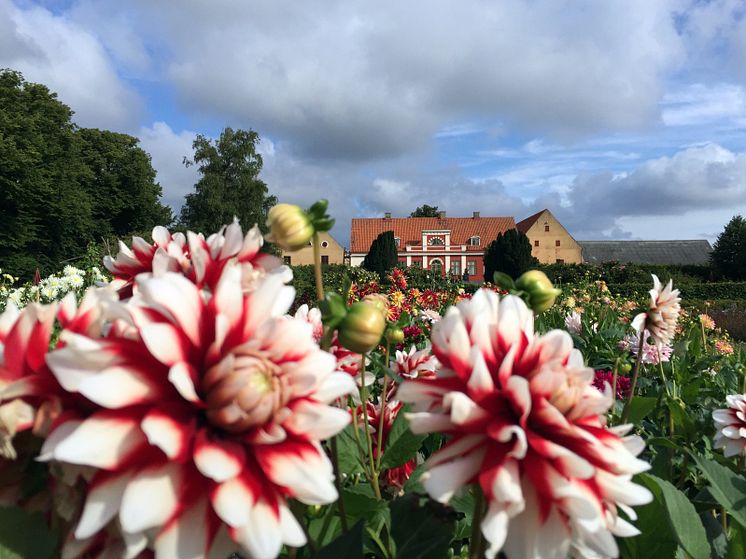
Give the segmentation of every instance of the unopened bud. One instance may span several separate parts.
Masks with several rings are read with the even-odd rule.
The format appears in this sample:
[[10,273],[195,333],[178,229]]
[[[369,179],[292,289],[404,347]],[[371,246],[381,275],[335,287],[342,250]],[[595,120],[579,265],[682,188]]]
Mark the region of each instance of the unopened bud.
[[389,301],[386,295],[378,293],[372,293],[374,294],[369,294],[363,297],[362,301],[373,305],[386,317],[388,313]]
[[291,251],[298,250],[308,245],[315,232],[312,222],[302,208],[296,205],[282,203],[275,206],[270,209],[267,222],[270,232],[267,236],[267,240],[277,245],[284,250]]
[[529,306],[537,313],[543,312],[551,307],[554,303],[561,290],[554,288],[551,282],[545,274],[537,269],[526,272],[517,279],[515,283],[516,287],[527,294]]
[[372,303],[361,301],[351,305],[346,316],[339,325],[338,336],[341,343],[348,350],[362,354],[370,351],[377,347],[384,332],[386,321],[381,311]]
[[391,328],[386,331],[386,339],[391,343],[403,343],[405,336],[403,330],[399,328]]

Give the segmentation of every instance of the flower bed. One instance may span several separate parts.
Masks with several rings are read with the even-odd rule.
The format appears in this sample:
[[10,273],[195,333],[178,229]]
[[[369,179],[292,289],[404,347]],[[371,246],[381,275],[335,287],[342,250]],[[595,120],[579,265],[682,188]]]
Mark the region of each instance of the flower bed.
[[[602,280],[575,285],[559,296],[541,273],[468,294],[455,286],[427,287],[397,268],[387,278],[345,277],[325,290],[321,273],[294,299],[291,270],[260,250],[263,240],[256,227],[245,232],[235,223],[208,237],[154,229],[152,241],[136,239],[105,263],[112,276],[107,286],[72,285],[48,298],[40,291],[52,285],[50,277],[9,301],[0,319],[0,517],[18,530],[0,530],[0,548],[35,557],[159,557],[358,558],[605,557],[739,557],[746,537],[746,481],[744,477],[746,369],[740,348],[710,315],[681,310],[677,291],[656,281],[648,299],[628,299],[612,294]],[[304,246],[331,223],[321,202],[308,212],[286,207],[275,213],[274,241]]]

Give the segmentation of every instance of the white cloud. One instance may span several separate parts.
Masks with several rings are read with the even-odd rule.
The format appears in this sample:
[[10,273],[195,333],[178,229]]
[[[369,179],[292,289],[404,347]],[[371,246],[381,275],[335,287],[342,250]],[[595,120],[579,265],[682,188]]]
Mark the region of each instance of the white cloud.
[[46,9],[38,7],[18,8],[9,0],[0,0],[0,68],[7,67],[20,70],[28,81],[43,83],[58,94],[60,100],[69,105],[75,112],[74,121],[81,126],[107,128],[122,131],[131,131],[135,129],[141,102],[136,93],[120,80],[105,50],[98,40],[86,29],[61,16],[56,16]]
[[151,155],[153,167],[157,170],[156,180],[160,183],[163,193],[163,201],[178,210],[184,202],[184,197],[191,192],[198,178],[198,172],[195,166],[186,167],[183,163],[183,157],[191,158],[193,153],[192,144],[196,136],[195,132],[188,131],[174,132],[165,122],[155,122],[149,127],[142,127],[137,135],[141,141],[141,146]]
[[746,91],[743,87],[733,84],[720,83],[711,86],[703,84],[692,84],[680,90],[668,94],[664,97],[662,118],[664,123],[669,126],[677,126],[698,125],[727,120],[735,119],[746,116]]

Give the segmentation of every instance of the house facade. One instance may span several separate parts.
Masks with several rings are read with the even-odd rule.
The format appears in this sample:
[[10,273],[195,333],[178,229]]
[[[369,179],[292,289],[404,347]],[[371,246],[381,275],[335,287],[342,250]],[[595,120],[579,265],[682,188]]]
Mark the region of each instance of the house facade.
[[353,267],[361,265],[372,243],[379,234],[388,231],[393,231],[398,250],[398,260],[408,266],[418,266],[442,274],[481,280],[484,274],[483,255],[486,246],[500,234],[516,227],[513,217],[481,217],[479,212],[474,212],[472,217],[449,218],[441,211],[439,217],[425,218],[392,218],[389,212],[383,218],[357,218],[352,220],[350,256],[350,262]]
[[[320,251],[322,264],[344,264],[344,248],[327,232],[319,232],[320,242]],[[286,265],[309,265],[314,264],[313,247],[311,242],[309,245],[299,250],[291,252],[286,251],[282,251],[282,257]]]
[[581,246],[569,233],[547,208],[517,223],[516,228],[527,236],[532,246],[532,255],[544,264],[559,263],[581,263],[583,259]]

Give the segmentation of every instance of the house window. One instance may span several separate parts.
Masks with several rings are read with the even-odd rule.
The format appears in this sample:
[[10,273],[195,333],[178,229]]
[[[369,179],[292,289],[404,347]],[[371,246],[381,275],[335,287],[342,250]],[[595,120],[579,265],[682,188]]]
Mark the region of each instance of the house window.
[[397,248],[400,247],[400,240],[402,240],[398,237],[395,237],[395,245]]
[[558,247],[561,245],[560,240],[556,240],[555,242],[555,246]]
[[413,261],[412,264],[413,268],[414,267],[420,268],[422,265],[421,261]]
[[556,259],[556,263],[560,264],[564,264],[564,259]]
[[283,258],[285,266],[286,265],[291,265],[291,256],[285,256]]
[[537,247],[539,247],[539,240],[535,240],[534,242],[534,246]]
[[467,262],[467,273],[471,276],[475,276],[477,272],[476,271],[476,262],[475,260],[471,260]]
[[322,240],[321,245],[323,248],[327,248],[329,243],[327,241],[323,241]]
[[429,244],[432,246],[440,246],[444,245],[444,241],[440,238],[436,237],[434,237],[429,240]]
[[469,243],[468,244],[472,246],[479,246],[481,241],[481,240],[479,236],[473,236],[469,239]]
[[549,225],[547,224],[545,224],[544,227],[545,232],[549,232],[550,228],[549,230]]
[[329,263],[329,256],[327,255],[322,255],[321,258],[321,264],[324,265],[328,265]]
[[434,259],[430,264],[430,270],[439,275],[442,275],[442,262],[438,259]]
[[461,274],[461,265],[460,261],[452,261],[451,264],[450,270],[450,274],[454,276],[460,276]]

